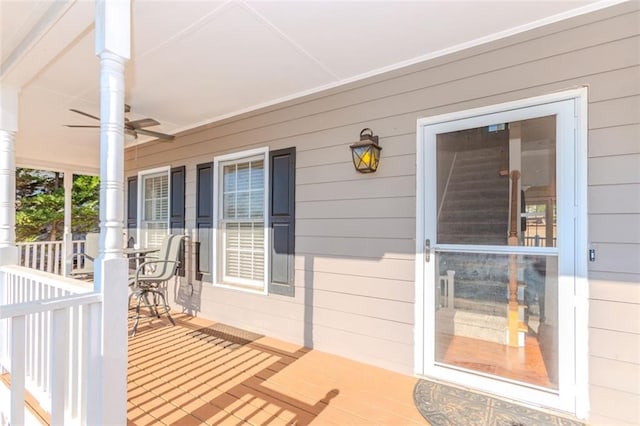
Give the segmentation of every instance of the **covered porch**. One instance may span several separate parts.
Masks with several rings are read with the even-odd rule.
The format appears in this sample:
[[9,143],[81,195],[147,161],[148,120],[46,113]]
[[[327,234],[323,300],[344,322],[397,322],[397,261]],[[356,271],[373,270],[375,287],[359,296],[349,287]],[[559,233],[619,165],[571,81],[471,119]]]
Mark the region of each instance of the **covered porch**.
[[[51,424],[311,423],[354,423],[411,424],[424,422],[411,400],[415,374],[424,374],[417,336],[430,324],[413,309],[423,294],[414,267],[428,251],[416,235],[416,118],[543,94],[591,81],[530,71],[541,80],[530,88],[526,73],[501,73],[549,58],[547,36],[564,37],[563,21],[602,10],[609,20],[606,2],[466,3],[463,13],[454,3],[427,2],[315,3],[313,7],[292,3],[238,1],[216,2],[157,2],[100,0],[93,2],[34,2],[33,8],[17,6],[3,15],[2,37],[10,48],[3,50],[0,83],[0,373],[10,373],[11,391],[0,394],[0,413],[14,425],[34,417],[23,409],[31,397],[44,405],[42,417]],[[241,167],[247,162],[269,163],[272,153],[295,152],[299,162],[286,168],[294,172],[292,205],[298,216],[290,215],[291,262],[283,270],[291,294],[270,291],[269,236],[254,260],[260,287],[225,286],[216,265],[227,260],[215,249],[215,229],[224,221],[211,212],[201,218],[200,205],[218,206],[222,185],[213,185],[216,167]],[[57,258],[56,266],[29,263],[43,272],[21,267],[14,230],[15,167],[101,175],[99,255],[92,284],[60,276],[70,265],[61,265],[75,249],[66,222],[65,245],[44,245],[38,258]],[[162,232],[191,236],[184,280],[172,304],[178,324],[173,328],[162,320],[142,323],[136,338],[127,338],[127,259],[122,255],[126,233],[154,223],[140,217],[146,201],[138,190],[161,173],[164,196],[182,211],[177,220],[163,216]],[[348,148],[357,132],[372,125],[385,144],[383,168],[375,175],[357,175],[351,165]],[[588,416],[588,382],[584,378],[574,413],[581,418]],[[316,347],[403,373],[399,374],[307,348]],[[191,317],[190,313],[260,332],[266,337]],[[625,32],[617,40],[593,41],[593,48],[619,41],[621,53],[629,51]],[[268,236],[267,196],[256,228]],[[609,13],[631,20],[638,12],[629,4]],[[569,40],[580,40],[580,20],[570,23]],[[268,166],[261,179],[264,194],[270,194]],[[441,284],[453,300],[453,275]],[[158,137],[134,122],[155,123]],[[540,45],[537,53],[518,48],[518,43]],[[208,251],[194,251],[199,238],[209,242]],[[560,54],[584,50],[570,42]],[[183,189],[174,199],[169,184]],[[607,31],[588,31],[603,38]],[[624,31],[632,26],[609,24]],[[596,93],[599,103],[610,98]],[[588,347],[577,348],[587,358]],[[594,26],[598,17],[584,19]],[[450,28],[466,28],[465,35]]]

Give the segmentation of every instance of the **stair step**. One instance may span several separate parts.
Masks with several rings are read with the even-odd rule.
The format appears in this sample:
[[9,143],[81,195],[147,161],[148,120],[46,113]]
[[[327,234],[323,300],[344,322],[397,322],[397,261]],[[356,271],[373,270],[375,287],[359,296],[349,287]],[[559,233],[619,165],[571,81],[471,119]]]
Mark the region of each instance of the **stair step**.
[[442,209],[441,216],[445,215],[449,212],[456,212],[462,210],[467,210],[471,208],[477,211],[485,211],[492,208],[499,209],[504,212],[505,208],[508,212],[508,200],[504,199],[504,200],[493,198],[484,198],[480,197],[473,199],[469,199],[461,197],[454,199],[447,197],[444,201]]
[[503,245],[507,242],[509,198],[508,186],[509,180],[499,175],[500,170],[504,167],[504,163],[507,146],[494,146],[459,152],[457,155],[440,212],[437,238],[439,243],[497,245]]
[[498,170],[492,168],[492,169],[481,171],[483,172],[464,173],[460,172],[452,174],[448,184],[451,185],[452,183],[473,182],[481,181],[479,180],[490,182],[496,185],[505,185],[508,179],[504,177],[499,175]]
[[479,175],[482,174],[499,176],[499,172],[504,166],[501,161],[496,160],[479,162],[479,161],[466,160],[461,162],[456,161],[453,172],[451,172],[451,176],[473,174]]
[[450,234],[438,233],[438,242],[444,244],[462,244],[485,245],[507,245],[507,236],[502,237],[494,235],[484,235],[466,234],[462,235],[456,234]]
[[[461,231],[456,229],[444,229],[437,233],[438,243],[447,244],[463,244],[486,245],[505,245],[507,242],[507,234],[506,230],[484,228],[480,230],[476,229],[473,229],[473,233]],[[498,238],[500,234],[504,234],[504,237]]]
[[502,155],[506,155],[506,147],[486,147],[488,148],[483,148],[458,152],[457,159],[482,158],[491,157],[498,158]]
[[504,181],[493,178],[486,178],[480,177],[477,179],[470,179],[450,181],[447,191],[447,196],[452,192],[460,190],[466,191],[477,190],[484,190],[488,189],[492,190],[500,190],[507,194],[508,194],[508,186],[504,182]]
[[456,162],[452,174],[460,173],[461,174],[476,172],[474,173],[490,172],[498,174],[498,173],[503,167],[500,161],[486,161],[482,162],[474,161],[469,160],[464,162]]
[[463,209],[443,211],[439,218],[439,222],[448,221],[466,220],[473,217],[481,217],[493,220],[501,219],[504,221],[508,221],[508,206],[498,206],[499,208],[492,209],[482,208],[470,210],[471,209]]
[[[497,343],[502,345],[506,344],[508,322],[505,315],[500,312],[479,312],[473,309],[459,309],[456,305],[456,309],[444,308],[438,309],[436,313],[436,320],[439,333],[467,337]],[[456,300],[453,304],[457,304]]]
[[499,199],[504,200],[508,203],[506,191],[502,188],[490,188],[474,189],[465,188],[463,189],[458,189],[448,190],[445,198],[445,202],[452,200],[464,200],[487,199],[493,199],[491,200]]
[[501,229],[507,227],[507,222],[503,216],[494,217],[488,216],[481,216],[473,214],[473,212],[468,212],[467,216],[452,217],[449,215],[440,217],[438,221],[438,229],[442,230],[446,228],[458,227],[465,230],[467,226],[476,227],[481,227],[485,226],[494,229],[497,225]]
[[483,303],[477,302],[473,300],[462,298],[458,298],[457,295],[454,299],[454,307],[461,310],[478,313],[493,315],[500,317],[506,317],[508,312],[508,306],[504,303]]

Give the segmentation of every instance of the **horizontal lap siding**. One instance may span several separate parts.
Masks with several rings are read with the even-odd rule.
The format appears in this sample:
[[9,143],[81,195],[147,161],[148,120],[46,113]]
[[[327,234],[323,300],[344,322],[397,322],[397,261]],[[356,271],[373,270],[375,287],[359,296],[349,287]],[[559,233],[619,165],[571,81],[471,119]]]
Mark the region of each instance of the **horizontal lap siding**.
[[[199,301],[193,303],[201,315],[407,373],[413,371],[413,308],[414,296],[416,119],[584,86],[589,86],[589,160],[588,193],[590,245],[597,250],[597,261],[589,264],[592,294],[590,316],[591,398],[594,419],[610,418],[633,423],[634,410],[616,410],[605,401],[626,394],[626,400],[638,400],[637,389],[630,384],[640,372],[639,356],[625,346],[638,342],[639,329],[627,323],[639,317],[639,298],[622,297],[636,291],[640,274],[640,241],[637,224],[640,220],[640,60],[639,16],[637,3],[627,3],[588,16],[584,16],[321,93],[185,132],[171,144],[152,143],[127,151],[127,174],[168,163],[187,166],[187,227],[194,228],[195,166],[217,155],[262,146],[277,149],[295,146],[297,150],[295,297],[253,295],[202,284]],[[363,127],[371,127],[379,136],[383,148],[380,168],[373,176],[354,173],[348,148]],[[624,363],[625,376],[606,381],[601,370]]]
[[[590,338],[589,378],[591,402],[592,424],[640,424],[640,412],[637,407],[640,402],[640,270],[640,67],[640,43],[632,36],[633,45],[627,52],[629,60],[635,62],[625,69],[600,75],[599,83],[590,85],[588,172],[589,232],[590,248],[596,249],[596,261],[589,264],[590,284],[590,310],[589,314]],[[635,13],[635,30],[640,30],[640,18]]]

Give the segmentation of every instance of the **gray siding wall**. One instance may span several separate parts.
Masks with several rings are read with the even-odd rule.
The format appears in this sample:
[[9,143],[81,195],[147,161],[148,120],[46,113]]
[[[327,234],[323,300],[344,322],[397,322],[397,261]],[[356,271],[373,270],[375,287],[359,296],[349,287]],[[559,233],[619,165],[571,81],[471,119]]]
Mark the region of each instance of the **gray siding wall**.
[[[597,251],[597,261],[589,264],[590,308],[589,333],[591,420],[594,424],[640,423],[640,14],[637,1],[549,26],[349,85],[183,133],[171,144],[152,143],[126,151],[126,174],[164,165],[187,165],[186,221],[189,231],[195,227],[195,164],[213,160],[216,155],[262,146],[276,149],[297,146],[295,297],[265,296],[212,287],[209,283],[194,282],[195,292],[190,298],[180,291],[178,297],[199,315],[408,374],[413,371],[416,130],[416,119],[584,86],[589,86],[589,141],[588,186],[589,242]],[[379,135],[383,149],[379,171],[372,175],[358,175],[353,169],[348,146],[366,126]]]

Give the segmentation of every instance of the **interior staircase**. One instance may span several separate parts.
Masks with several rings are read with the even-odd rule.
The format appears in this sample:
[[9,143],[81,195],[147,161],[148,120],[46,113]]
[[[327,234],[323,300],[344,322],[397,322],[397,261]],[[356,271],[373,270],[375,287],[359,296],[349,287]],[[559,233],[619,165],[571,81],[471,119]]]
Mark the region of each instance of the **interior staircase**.
[[[471,150],[464,150],[456,154],[438,218],[438,244],[507,245],[509,219],[509,177],[499,175],[506,162],[508,148],[504,145]],[[479,253],[442,253],[439,257],[439,272],[444,275],[448,270],[455,271],[454,306],[439,312],[439,327],[442,332],[477,338],[503,344],[506,338],[509,270],[509,256]]]
[[446,244],[466,244],[503,245],[507,244],[509,200],[509,177],[498,174],[505,163],[506,147],[497,146],[472,150],[467,150],[457,153],[443,199],[438,221],[438,242]]

